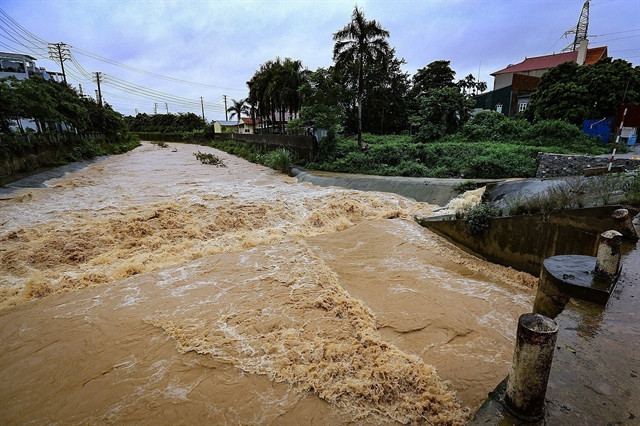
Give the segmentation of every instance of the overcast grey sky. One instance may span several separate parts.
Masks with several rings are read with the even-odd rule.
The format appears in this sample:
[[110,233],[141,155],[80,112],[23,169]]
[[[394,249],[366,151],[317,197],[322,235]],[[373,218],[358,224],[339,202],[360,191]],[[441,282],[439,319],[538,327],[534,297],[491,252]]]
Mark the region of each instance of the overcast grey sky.
[[[71,46],[73,61],[65,61],[69,83],[94,96],[96,86],[91,77],[96,70],[103,73],[103,97],[118,111],[126,115],[142,112],[153,113],[155,103],[159,113],[192,111],[200,114],[200,97],[204,99],[206,120],[224,119],[223,94],[230,99],[247,97],[246,83],[262,63],[277,57],[301,60],[304,66],[311,70],[332,65],[332,34],[348,23],[355,4],[363,10],[367,19],[375,19],[391,33],[389,42],[398,57],[406,60],[405,71],[411,73],[435,60],[449,60],[457,78],[472,74],[492,87],[493,79],[489,74],[526,58],[559,52],[572,41],[572,36],[563,37],[563,33],[576,25],[584,0],[419,0],[375,1],[309,0],[171,1],[149,0],[2,0],[0,7],[4,13],[0,22],[0,50],[29,54],[38,58],[37,65],[59,71],[59,66],[47,58],[46,43],[63,42]],[[636,65],[640,64],[640,0],[591,0],[589,26],[590,46],[608,46],[610,56],[624,59]],[[8,17],[21,26],[15,26]]]

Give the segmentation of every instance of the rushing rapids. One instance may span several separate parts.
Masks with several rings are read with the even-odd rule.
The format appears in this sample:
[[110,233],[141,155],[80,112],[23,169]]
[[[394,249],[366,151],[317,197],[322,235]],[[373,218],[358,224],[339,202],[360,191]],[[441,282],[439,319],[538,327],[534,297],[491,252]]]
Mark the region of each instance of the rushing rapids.
[[316,187],[211,149],[227,163],[227,169],[200,164],[192,155],[199,147],[176,144],[177,152],[146,144],[132,152],[105,160],[46,183],[47,188],[21,189],[0,200],[0,354],[2,423],[100,423],[104,422],[274,424],[410,423],[461,424],[508,371],[518,316],[531,307],[533,277],[470,256],[410,220],[415,215],[428,216],[435,207],[394,195]]

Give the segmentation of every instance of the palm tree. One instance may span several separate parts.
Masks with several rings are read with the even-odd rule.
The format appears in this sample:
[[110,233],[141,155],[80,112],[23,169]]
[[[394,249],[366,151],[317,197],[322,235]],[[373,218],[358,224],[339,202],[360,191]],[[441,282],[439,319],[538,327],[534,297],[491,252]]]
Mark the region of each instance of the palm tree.
[[[286,58],[283,63],[279,57],[273,61],[266,61],[247,83],[249,90],[249,97],[246,101],[259,111],[261,115],[270,118],[272,131],[276,121],[280,123],[280,130],[283,131],[283,124],[285,112],[296,115],[301,107],[299,88],[306,80],[308,72],[302,69],[302,61]],[[276,112],[279,118],[276,120]]]
[[230,117],[232,120],[234,116],[237,116],[238,126],[238,134],[240,131],[239,125],[241,118],[242,113],[249,115],[249,108],[246,102],[246,99],[242,99],[238,100],[232,99],[232,104],[226,111],[231,113]]
[[364,87],[364,65],[371,63],[388,52],[389,46],[386,40],[390,34],[375,20],[367,21],[362,13],[356,6],[353,13],[351,22],[332,36],[336,43],[333,50],[333,57],[337,67],[343,67],[355,64],[358,70],[357,95],[358,113],[358,146],[362,146],[361,136],[362,132],[362,106]]

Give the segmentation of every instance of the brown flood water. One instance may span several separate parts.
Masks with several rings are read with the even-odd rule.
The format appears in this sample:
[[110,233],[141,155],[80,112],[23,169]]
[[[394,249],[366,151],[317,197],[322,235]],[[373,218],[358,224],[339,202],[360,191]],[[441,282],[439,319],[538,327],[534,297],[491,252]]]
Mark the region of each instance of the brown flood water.
[[[472,257],[412,221],[412,215],[428,216],[435,207],[390,194],[316,187],[209,148],[177,144],[166,150],[146,144],[132,152],[109,159],[47,183],[47,188],[20,190],[0,203],[0,423],[285,424],[411,423],[427,420],[433,424],[462,424],[508,371],[518,316],[531,308],[534,278]],[[200,164],[192,154],[197,151],[214,152],[228,164],[227,169]]]

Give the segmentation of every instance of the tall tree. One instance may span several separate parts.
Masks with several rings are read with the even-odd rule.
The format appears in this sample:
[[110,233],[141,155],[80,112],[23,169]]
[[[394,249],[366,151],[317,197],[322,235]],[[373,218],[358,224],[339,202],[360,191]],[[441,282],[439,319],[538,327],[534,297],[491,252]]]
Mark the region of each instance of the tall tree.
[[465,78],[462,79],[457,82],[458,87],[460,87],[463,92],[469,96],[474,96],[479,93],[481,93],[486,90],[487,86],[486,82],[478,81],[472,74],[468,74]]
[[396,59],[394,49],[390,49],[387,53],[385,59],[369,66],[366,71],[365,91],[363,101],[363,129],[377,134],[398,133],[408,128],[407,94],[409,89],[409,74],[402,71],[401,67],[405,63],[403,59]]
[[445,87],[443,88],[431,90],[427,96],[420,97],[420,102],[418,114],[411,119],[418,126],[418,131],[416,136],[419,141],[426,142],[434,141],[441,138],[445,135],[455,133],[470,117],[470,112],[474,101],[462,93],[458,87]]
[[232,105],[226,111],[231,113],[230,117],[232,120],[234,116],[237,116],[238,128],[238,134],[240,130],[239,126],[242,113],[249,115],[249,107],[247,104],[246,99],[242,99],[238,100],[232,99]]
[[640,102],[640,66],[633,67],[631,63],[620,59],[613,60],[609,57],[602,59],[595,64],[586,66],[580,66],[571,62],[564,63],[550,70],[543,75],[536,91],[531,98],[531,102],[525,113],[528,118],[536,120],[549,119],[561,119],[580,126],[585,119],[614,118],[617,114],[619,105]]
[[[281,132],[286,112],[296,116],[301,108],[301,100],[299,90],[306,80],[309,71],[303,70],[301,61],[287,58],[282,62],[279,57],[274,61],[268,61],[261,65],[259,69],[247,83],[249,90],[248,102],[252,108],[261,118],[265,117],[270,118],[272,123],[280,122]],[[280,119],[275,119],[277,113]]]
[[450,67],[450,61],[442,60],[438,60],[430,63],[426,66],[418,70],[412,79],[413,86],[412,89],[412,97],[415,98],[428,95],[430,91],[455,86],[454,79],[456,73]]
[[333,58],[338,68],[354,64],[357,68],[357,97],[358,119],[358,145],[362,147],[362,110],[364,87],[364,70],[365,66],[384,56],[389,51],[389,46],[386,40],[390,34],[375,20],[368,21],[360,10],[355,6],[351,22],[332,36],[335,42],[333,53]]

